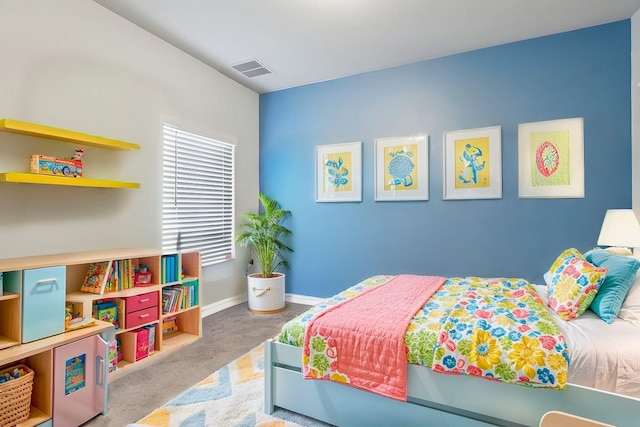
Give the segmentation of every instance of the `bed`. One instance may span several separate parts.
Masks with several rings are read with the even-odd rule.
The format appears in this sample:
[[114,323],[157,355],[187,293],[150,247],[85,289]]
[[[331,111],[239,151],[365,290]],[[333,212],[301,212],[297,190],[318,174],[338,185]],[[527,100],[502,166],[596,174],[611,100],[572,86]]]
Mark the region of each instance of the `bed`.
[[[604,271],[610,273],[609,280],[613,279],[618,266],[602,260],[610,255],[597,253],[594,261],[593,253],[582,254],[572,249],[563,252],[554,263],[545,277],[546,285],[525,284],[545,306],[555,306],[547,311],[559,328],[569,350],[570,362],[565,384],[558,386],[524,387],[466,375],[442,375],[423,362],[406,364],[407,399],[394,399],[332,381],[304,380],[308,367],[303,361],[304,335],[310,321],[369,287],[384,284],[397,276],[373,276],[320,303],[286,324],[279,335],[265,345],[265,411],[271,414],[276,406],[306,415],[331,424],[342,426],[354,425],[513,426],[536,426],[547,411],[558,410],[622,427],[636,425],[640,417],[640,298],[640,279],[636,277],[639,263],[626,270],[628,286],[617,310],[623,318],[606,319],[605,313],[596,308],[595,295],[606,296]],[[569,275],[581,283],[586,290],[573,303],[557,302]],[[454,280],[512,280],[517,279],[494,279],[463,278]],[[583,281],[589,275],[596,288]],[[549,285],[559,277],[555,286]],[[618,263],[621,257],[613,258]]]

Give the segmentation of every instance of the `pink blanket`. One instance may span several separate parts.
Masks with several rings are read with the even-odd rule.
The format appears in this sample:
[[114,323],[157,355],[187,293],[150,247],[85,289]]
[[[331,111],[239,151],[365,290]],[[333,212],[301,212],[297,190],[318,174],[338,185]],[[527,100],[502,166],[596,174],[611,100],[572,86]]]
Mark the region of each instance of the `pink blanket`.
[[404,341],[407,326],[415,314],[446,279],[442,277],[430,276],[398,275],[383,285],[365,291],[356,297],[328,309],[310,321],[305,332],[303,352],[303,370],[304,378],[324,379],[347,383],[355,387],[400,400],[407,400],[406,379],[406,346]]

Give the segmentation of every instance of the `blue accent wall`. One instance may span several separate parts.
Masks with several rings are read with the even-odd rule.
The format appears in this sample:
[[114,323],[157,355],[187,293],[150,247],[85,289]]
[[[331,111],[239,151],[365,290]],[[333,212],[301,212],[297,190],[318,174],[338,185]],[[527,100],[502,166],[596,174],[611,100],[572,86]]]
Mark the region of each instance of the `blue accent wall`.
[[[293,213],[287,224],[292,229],[290,262],[285,291],[301,295],[327,297],[371,275],[403,273],[450,276],[517,276],[542,284],[542,275],[561,251],[571,246],[585,251],[595,246],[606,208],[631,208],[631,20],[503,45],[407,65],[260,95],[260,188]],[[574,117],[584,117],[585,199],[519,199],[518,194],[518,124]],[[500,200],[443,200],[443,132],[501,125],[503,194]],[[374,139],[416,134],[429,133],[429,201],[374,202]],[[354,141],[363,141],[362,203],[315,203],[315,146]]]

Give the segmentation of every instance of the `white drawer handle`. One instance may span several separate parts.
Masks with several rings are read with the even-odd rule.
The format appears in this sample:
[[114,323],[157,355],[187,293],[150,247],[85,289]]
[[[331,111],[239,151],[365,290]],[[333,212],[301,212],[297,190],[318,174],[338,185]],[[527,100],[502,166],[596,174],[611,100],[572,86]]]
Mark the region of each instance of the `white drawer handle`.
[[144,298],[146,299],[142,299],[138,302],[142,303],[146,302],[150,300],[150,298]]
[[49,293],[54,292],[59,289],[58,280],[55,278],[50,278],[48,279],[42,279],[37,281],[31,290],[31,295],[43,295]]
[[145,314],[139,315],[139,318],[145,318],[150,316],[150,314],[146,313],[148,314]]

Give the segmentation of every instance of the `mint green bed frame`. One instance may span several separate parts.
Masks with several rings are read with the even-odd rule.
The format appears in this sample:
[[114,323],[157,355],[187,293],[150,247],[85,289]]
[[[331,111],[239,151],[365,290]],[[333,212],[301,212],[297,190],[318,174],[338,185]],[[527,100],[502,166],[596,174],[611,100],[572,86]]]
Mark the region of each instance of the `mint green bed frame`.
[[576,385],[568,385],[565,390],[539,389],[501,383],[465,376],[437,374],[427,368],[409,364],[407,369],[408,401],[402,402],[341,384],[320,380],[304,380],[301,371],[301,348],[268,340],[265,344],[265,394],[264,411],[269,414],[279,407],[341,427],[356,426],[414,426],[429,427],[504,426],[508,427],[523,426],[537,427],[543,415],[552,410],[565,412],[620,427],[636,427],[640,425],[640,400]]

